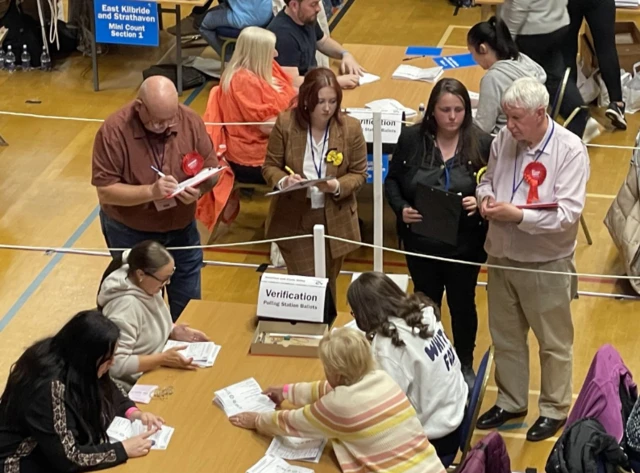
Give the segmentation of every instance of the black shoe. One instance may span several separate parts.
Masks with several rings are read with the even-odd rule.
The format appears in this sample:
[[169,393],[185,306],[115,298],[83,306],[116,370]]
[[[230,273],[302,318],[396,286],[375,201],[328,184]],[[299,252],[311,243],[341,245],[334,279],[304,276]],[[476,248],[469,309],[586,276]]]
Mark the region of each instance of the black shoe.
[[562,426],[566,423],[566,419],[556,419],[540,416],[533,425],[527,432],[527,440],[533,442],[541,441],[553,437]]
[[517,413],[512,413],[496,406],[494,406],[481,416],[478,420],[476,426],[477,429],[484,430],[495,428],[500,426],[512,419],[523,417],[527,415],[527,410]]
[[469,388],[469,395],[471,395],[476,379],[475,373],[471,364],[464,364],[460,367],[465,381]]
[[627,130],[627,124],[625,118],[625,106],[620,107],[616,102],[611,102],[606,110],[605,114],[611,121],[614,126],[615,127],[621,130]]

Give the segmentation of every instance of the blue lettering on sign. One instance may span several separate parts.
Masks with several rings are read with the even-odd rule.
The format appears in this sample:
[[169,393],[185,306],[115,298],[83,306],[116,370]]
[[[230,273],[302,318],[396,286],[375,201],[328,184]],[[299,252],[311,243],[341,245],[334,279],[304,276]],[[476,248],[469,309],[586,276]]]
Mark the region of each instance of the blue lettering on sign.
[[157,3],[132,0],[94,0],[94,6],[96,42],[101,43],[147,46],[159,46],[158,8]]
[[[373,183],[373,155],[368,153],[367,158],[367,178],[366,183]],[[388,173],[389,163],[389,154],[382,154],[382,179],[384,183],[384,179],[385,180]]]

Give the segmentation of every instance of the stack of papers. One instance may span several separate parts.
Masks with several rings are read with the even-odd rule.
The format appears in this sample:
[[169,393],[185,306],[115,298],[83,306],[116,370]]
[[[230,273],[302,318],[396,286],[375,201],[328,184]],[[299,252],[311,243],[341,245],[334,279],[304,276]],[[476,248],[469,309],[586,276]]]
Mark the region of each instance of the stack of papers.
[[[128,439],[142,434],[147,431],[147,427],[139,420],[132,422],[125,418],[121,417],[115,417],[113,421],[106,431],[110,442],[122,442]],[[150,448],[153,450],[166,450],[173,434],[174,428],[163,425],[161,429],[148,438],[156,443]]]
[[392,79],[397,79],[431,82],[436,82],[443,73],[443,68],[439,66],[430,68],[421,68],[409,65],[399,65],[392,75]]
[[153,394],[158,387],[157,385],[149,385],[135,384],[129,393],[128,396],[131,400],[137,403],[149,404],[152,398]]
[[365,72],[359,79],[359,84],[360,86],[380,80],[380,77],[373,74],[367,73]]
[[175,191],[167,197],[167,199],[172,198],[183,192],[187,187],[195,187],[202,183],[226,168],[226,166],[223,166],[215,168],[212,167],[201,170],[197,175],[179,183]]
[[188,347],[178,352],[186,358],[193,358],[193,364],[203,368],[213,366],[221,347],[212,342],[196,342],[192,343],[173,340],[168,340],[163,350],[164,351],[177,347],[186,345]]
[[280,458],[274,457],[266,454],[261,460],[248,470],[246,473],[313,473],[313,470],[307,468],[291,465]]
[[283,459],[304,461],[318,463],[324,450],[327,440],[325,439],[314,439],[291,437],[275,437],[267,450],[266,454]]
[[365,104],[365,107],[373,111],[386,112],[404,112],[407,118],[412,117],[417,115],[416,111],[407,107],[406,107],[396,100],[394,99],[379,99]]
[[228,417],[244,412],[270,412],[274,411],[276,406],[270,398],[262,393],[262,389],[254,378],[250,378],[215,392],[215,396],[213,402],[222,408]]
[[615,4],[616,8],[640,8],[640,0],[615,0]]
[[272,196],[287,193],[294,191],[316,186],[318,183],[326,182],[335,178],[336,177],[331,176],[327,176],[327,177],[315,179],[307,179],[296,183],[284,189],[273,191],[265,194],[265,196]]

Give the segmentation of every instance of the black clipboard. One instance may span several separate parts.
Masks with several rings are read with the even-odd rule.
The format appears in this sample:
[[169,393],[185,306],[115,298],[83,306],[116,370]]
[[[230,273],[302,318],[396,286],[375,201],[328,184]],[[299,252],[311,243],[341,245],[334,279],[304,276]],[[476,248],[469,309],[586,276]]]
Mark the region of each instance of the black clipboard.
[[425,185],[418,182],[415,201],[415,208],[422,216],[422,222],[411,224],[411,230],[415,233],[456,247],[457,243],[458,231],[462,209],[463,196]]

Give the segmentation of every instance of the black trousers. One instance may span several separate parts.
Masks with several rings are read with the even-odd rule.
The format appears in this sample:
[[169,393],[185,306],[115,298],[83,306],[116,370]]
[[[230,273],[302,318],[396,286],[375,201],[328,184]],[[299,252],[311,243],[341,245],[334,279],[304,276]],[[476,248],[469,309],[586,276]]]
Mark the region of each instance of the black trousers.
[[267,184],[262,175],[262,166],[246,166],[242,165],[229,161],[228,162],[233,171],[235,176],[235,180],[241,183],[248,184]]
[[[414,284],[414,292],[421,292],[431,299],[440,307],[442,303],[443,294],[446,287],[447,302],[450,310],[455,351],[460,359],[462,365],[472,365],[478,325],[478,319],[475,301],[476,287],[480,267],[476,266],[442,262],[418,257],[408,256],[406,258],[409,271]],[[408,247],[407,251],[418,252]]]
[[[552,105],[561,85],[567,67],[560,46],[566,41],[569,29],[569,25],[551,33],[535,35],[518,35],[516,40],[519,50],[543,67],[547,75],[546,86],[550,96],[550,101]],[[567,84],[563,102],[560,107],[560,115],[565,119],[569,117],[575,109],[585,105],[578,89],[575,78],[570,77]],[[567,128],[578,136],[582,138],[590,112],[585,109],[575,116]]]
[[607,88],[611,102],[617,102],[622,101],[622,94],[620,76],[620,65],[615,43],[615,21],[616,13],[615,0],[568,0],[568,10],[570,17],[569,31],[566,40],[562,45],[562,51],[565,63],[571,67],[572,79],[577,80],[577,68],[576,61],[578,50],[578,38],[583,19],[586,19],[592,35],[596,54],[602,78]]

